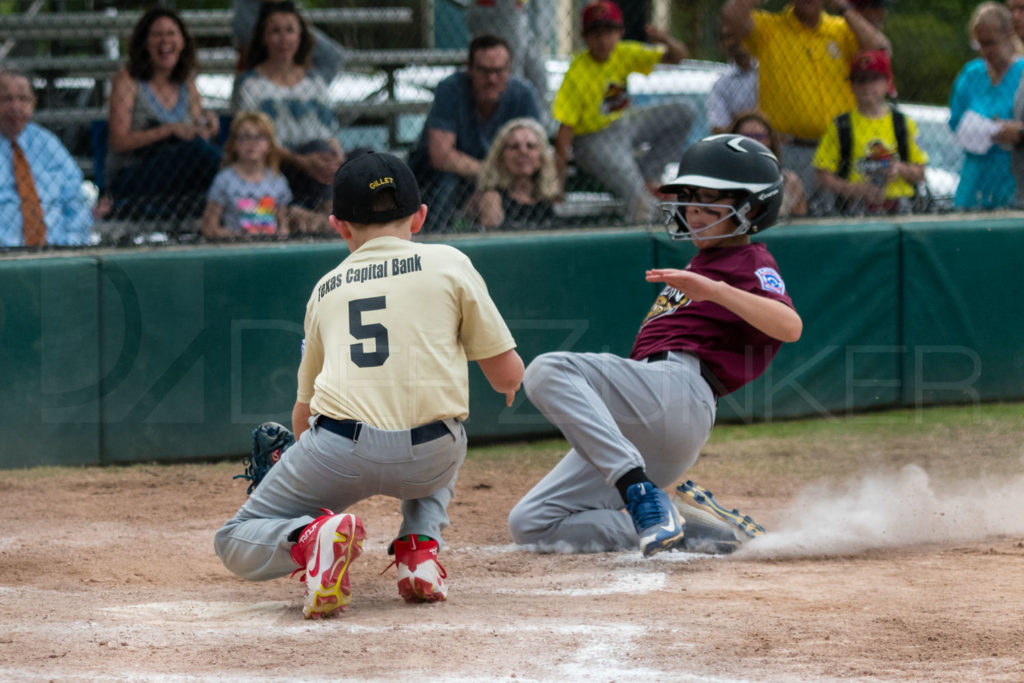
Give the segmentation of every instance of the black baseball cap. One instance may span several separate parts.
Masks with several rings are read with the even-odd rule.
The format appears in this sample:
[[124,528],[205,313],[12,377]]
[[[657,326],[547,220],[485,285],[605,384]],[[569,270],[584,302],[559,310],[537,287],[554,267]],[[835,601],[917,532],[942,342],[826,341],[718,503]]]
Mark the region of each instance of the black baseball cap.
[[[403,161],[394,155],[367,150],[355,154],[339,167],[334,176],[332,212],[338,219],[361,224],[385,223],[407,217],[417,212],[421,204],[419,187],[411,170]],[[373,210],[375,197],[387,188],[393,190],[397,206],[384,210]]]

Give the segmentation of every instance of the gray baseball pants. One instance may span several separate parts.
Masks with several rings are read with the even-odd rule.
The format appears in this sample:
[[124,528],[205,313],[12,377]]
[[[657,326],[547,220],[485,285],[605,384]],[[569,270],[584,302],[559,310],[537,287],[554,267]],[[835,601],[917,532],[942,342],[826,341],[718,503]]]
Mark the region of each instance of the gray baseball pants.
[[668,487],[693,465],[714,424],[716,407],[713,392],[700,374],[699,360],[691,354],[673,351],[665,361],[646,363],[609,354],[558,352],[541,355],[531,362],[524,377],[524,388],[531,402],[562,432],[572,448],[562,460],[514,506],[508,520],[513,541],[520,544],[534,544],[541,550],[592,552],[637,549],[638,535],[614,483],[632,468],[643,467],[651,481],[659,487]]
[[683,101],[632,110],[605,128],[594,133],[576,136],[573,140],[573,153],[576,164],[585,171],[596,178],[616,196],[626,202],[626,219],[635,223],[645,223],[657,219],[657,200],[647,189],[646,182],[660,182],[666,165],[680,160],[695,115],[691,106]]
[[214,536],[215,549],[225,566],[236,575],[249,580],[268,580],[289,574],[297,568],[289,553],[294,542],[288,540],[293,531],[305,527],[321,514],[320,507],[340,513],[359,501],[374,495],[386,495],[400,499],[403,520],[396,536],[423,534],[443,544],[440,532],[449,525],[447,507],[453,495],[458,470],[465,458],[467,440],[463,425],[456,419],[446,419],[450,434],[412,446],[409,432],[380,430],[364,424],[354,440],[342,437],[311,422],[311,426],[272,468],[235,515]]

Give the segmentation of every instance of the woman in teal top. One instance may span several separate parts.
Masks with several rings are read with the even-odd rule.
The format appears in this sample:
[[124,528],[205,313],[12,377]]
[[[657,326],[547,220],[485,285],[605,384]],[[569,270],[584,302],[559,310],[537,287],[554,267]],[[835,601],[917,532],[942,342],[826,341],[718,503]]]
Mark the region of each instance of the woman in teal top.
[[956,132],[966,112],[972,111],[986,118],[1005,122],[992,139],[993,145],[982,155],[967,151],[953,205],[960,208],[995,208],[1011,206],[1017,186],[1012,175],[1009,146],[1019,139],[1020,122],[1012,120],[1013,101],[1024,70],[1024,59],[1016,54],[1014,33],[1010,12],[1003,4],[987,1],[976,8],[969,25],[969,35],[981,56],[965,64],[955,81],[950,100],[950,127]]

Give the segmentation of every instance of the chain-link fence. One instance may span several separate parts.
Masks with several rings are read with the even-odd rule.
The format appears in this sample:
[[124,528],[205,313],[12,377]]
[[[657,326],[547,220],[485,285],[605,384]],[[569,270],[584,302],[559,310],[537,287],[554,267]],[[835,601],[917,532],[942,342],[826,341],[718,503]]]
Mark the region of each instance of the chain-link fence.
[[[15,135],[31,165],[51,245],[332,236],[328,223],[331,175],[344,156],[366,148],[400,153],[415,168],[431,211],[433,233],[657,223],[657,187],[690,143],[712,132],[735,130],[772,144],[787,170],[787,213],[790,217],[882,214],[1014,206],[1013,170],[1022,115],[1013,102],[1024,64],[1016,55],[1013,17],[1024,13],[991,4],[969,32],[973,3],[914,0],[798,0],[791,6],[781,2],[636,0],[592,11],[585,40],[581,0],[397,0],[385,2],[301,2],[297,15],[290,4],[253,1],[164,2],[154,14],[144,3],[35,0],[0,0],[0,65],[31,78],[31,120],[46,131]],[[5,246],[21,246],[23,185],[0,178],[0,238]],[[0,117],[7,132],[25,124],[24,99],[16,88],[3,86]],[[485,40],[466,69],[469,40],[481,33],[497,34],[511,46],[511,55]],[[900,96],[895,118],[877,95],[878,84]],[[0,164],[13,164],[14,146],[0,141]],[[542,127],[502,124],[522,116],[537,119]],[[853,58],[864,47],[881,50],[883,58]],[[573,55],[589,49],[592,59],[573,62]],[[616,52],[601,56],[609,34]],[[736,119],[753,108],[763,114]]]

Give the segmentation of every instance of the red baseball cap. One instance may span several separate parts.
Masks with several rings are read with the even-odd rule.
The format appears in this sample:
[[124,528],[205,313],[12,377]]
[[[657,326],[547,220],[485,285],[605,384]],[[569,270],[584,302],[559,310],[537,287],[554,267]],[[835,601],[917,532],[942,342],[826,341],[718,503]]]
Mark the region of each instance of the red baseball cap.
[[612,0],[596,0],[587,4],[583,10],[583,33],[585,34],[594,29],[603,27],[624,28],[624,22],[621,10]]
[[856,75],[866,73],[873,73],[885,77],[889,86],[889,94],[894,97],[896,93],[890,59],[887,51],[883,50],[863,51],[855,55],[850,67],[850,77],[852,78]]

